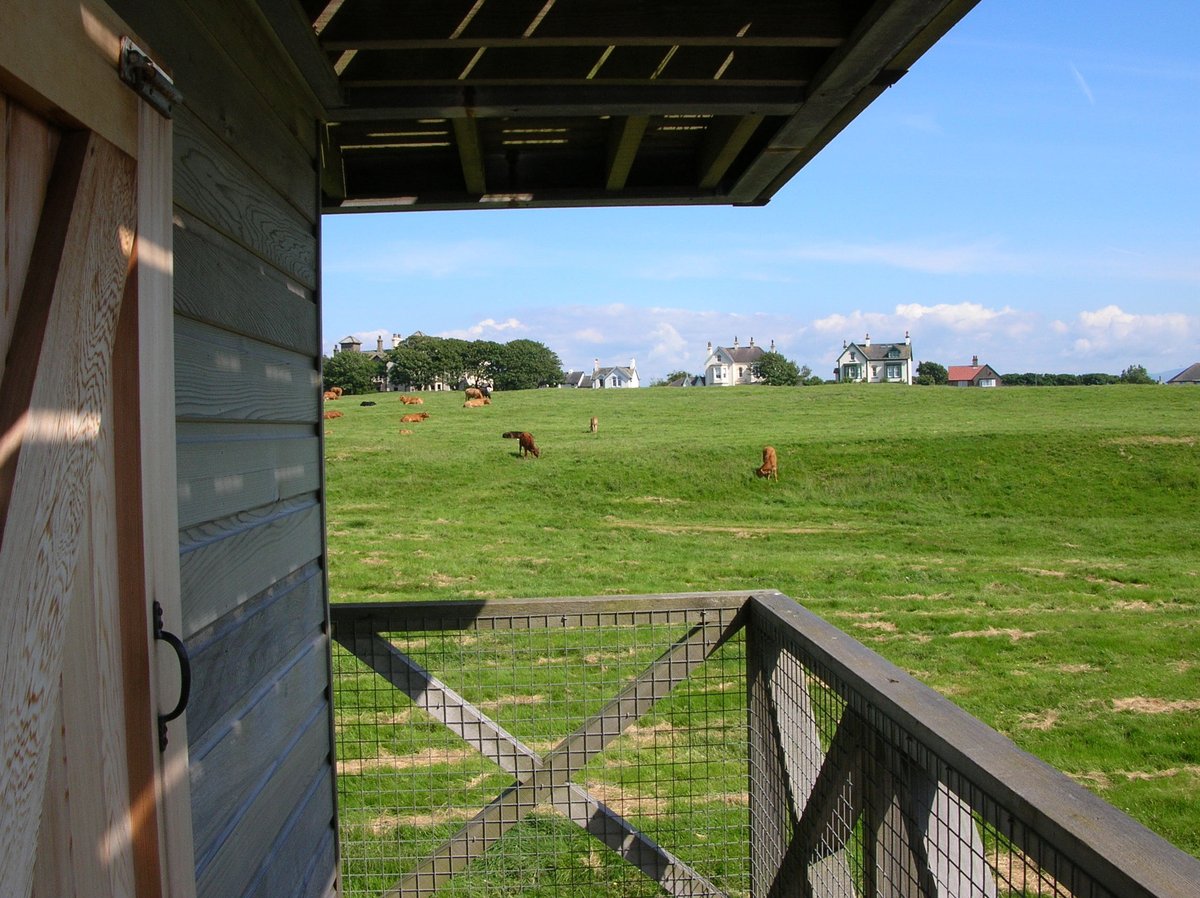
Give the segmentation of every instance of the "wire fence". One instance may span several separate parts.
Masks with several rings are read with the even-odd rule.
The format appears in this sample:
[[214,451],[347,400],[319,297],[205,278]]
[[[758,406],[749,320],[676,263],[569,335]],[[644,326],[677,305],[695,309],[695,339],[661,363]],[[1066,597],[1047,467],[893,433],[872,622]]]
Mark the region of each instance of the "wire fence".
[[713,896],[811,896],[815,898],[1052,896],[1056,898],[1180,898],[1197,895],[1199,864],[781,594],[706,594],[508,602],[333,606],[333,628],[342,886],[344,896]]

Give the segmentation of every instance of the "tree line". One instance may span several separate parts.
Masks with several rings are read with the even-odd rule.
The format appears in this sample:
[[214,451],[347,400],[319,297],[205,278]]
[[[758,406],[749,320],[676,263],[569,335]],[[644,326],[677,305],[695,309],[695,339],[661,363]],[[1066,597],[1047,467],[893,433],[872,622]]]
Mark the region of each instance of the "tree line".
[[339,385],[345,392],[360,394],[375,391],[376,378],[386,378],[392,388],[421,390],[430,388],[439,383],[454,387],[464,382],[486,384],[497,390],[518,390],[557,385],[563,381],[562,365],[558,355],[542,343],[524,338],[503,343],[481,340],[471,341],[414,334],[404,339],[378,359],[368,352],[337,352],[323,359],[324,389]]

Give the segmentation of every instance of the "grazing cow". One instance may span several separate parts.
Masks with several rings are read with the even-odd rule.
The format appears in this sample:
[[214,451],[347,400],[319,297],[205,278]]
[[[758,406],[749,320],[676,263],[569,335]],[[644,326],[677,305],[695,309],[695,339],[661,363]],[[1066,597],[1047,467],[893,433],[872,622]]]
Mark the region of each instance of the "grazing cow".
[[423,421],[429,417],[429,413],[425,412],[421,412],[419,413],[405,414],[400,418],[401,423],[418,423]]
[[778,480],[778,474],[776,450],[771,446],[764,446],[763,451],[763,464],[754,471],[758,477],[771,478]]
[[342,387],[338,386],[334,386],[330,388],[330,392],[332,392],[336,394],[339,399],[342,396],[344,391]]
[[372,401],[362,401],[359,406],[366,407],[372,407],[376,405],[376,402]]
[[483,399],[484,395],[480,389],[473,387],[469,387],[464,391],[467,399]]
[[522,458],[531,453],[536,458],[540,458],[540,451],[536,445],[531,434],[527,432],[510,431],[502,434],[502,438],[511,438],[519,440],[519,453]]
[[403,395],[401,398],[401,402],[406,405],[423,405],[423,399],[419,397],[407,395]]
[[343,414],[341,411],[332,410],[328,411],[325,411],[323,416],[326,420],[339,418],[343,416]]
[[598,417],[593,415],[590,419],[590,423],[589,428],[591,433],[595,433],[598,432]]
[[332,391],[325,391],[323,394],[323,400],[328,401],[336,400],[340,398],[340,393],[330,390]]

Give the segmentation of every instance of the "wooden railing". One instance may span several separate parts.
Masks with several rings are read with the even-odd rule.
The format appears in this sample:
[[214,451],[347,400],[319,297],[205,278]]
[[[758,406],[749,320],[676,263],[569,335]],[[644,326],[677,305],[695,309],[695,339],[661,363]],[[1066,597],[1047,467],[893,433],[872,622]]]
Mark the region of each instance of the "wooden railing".
[[1181,898],[1198,894],[1200,864],[780,593],[766,592],[540,600],[332,606],[344,894],[349,895],[489,895],[894,896],[901,898],[1032,895],[1084,898]]

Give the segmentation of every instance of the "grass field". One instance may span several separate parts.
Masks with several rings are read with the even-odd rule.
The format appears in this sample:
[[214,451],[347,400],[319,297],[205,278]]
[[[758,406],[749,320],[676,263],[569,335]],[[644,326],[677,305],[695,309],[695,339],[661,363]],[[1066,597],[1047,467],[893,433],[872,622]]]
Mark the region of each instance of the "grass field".
[[[424,394],[428,421],[401,426],[398,395],[370,396],[377,406],[362,408],[354,396],[327,405],[345,414],[326,425],[330,589],[334,602],[613,594],[771,588],[791,596],[1194,855],[1200,850],[1200,389],[1124,386],[996,389],[853,387],[530,391],[497,395],[490,407],[464,410],[460,393]],[[764,443],[779,450],[779,483],[754,478]],[[543,451],[540,459],[521,459],[506,430],[530,430]],[[592,414],[599,417],[599,433],[587,432]]]

